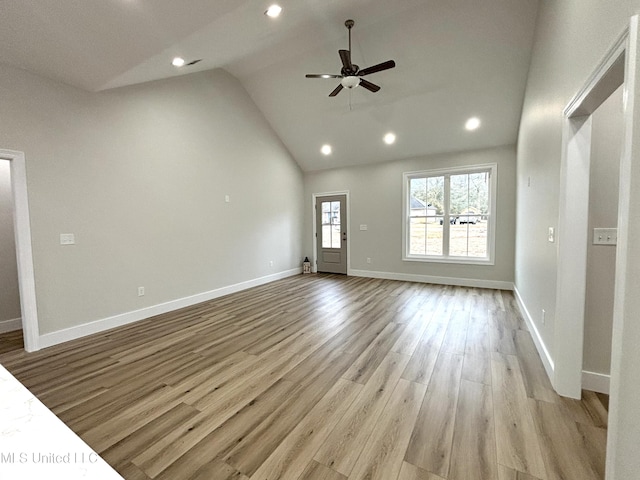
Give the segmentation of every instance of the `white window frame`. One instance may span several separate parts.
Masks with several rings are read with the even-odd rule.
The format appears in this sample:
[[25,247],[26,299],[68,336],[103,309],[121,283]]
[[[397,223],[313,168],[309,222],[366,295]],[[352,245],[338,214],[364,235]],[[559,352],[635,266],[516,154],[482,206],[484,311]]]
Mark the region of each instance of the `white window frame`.
[[[404,261],[460,264],[495,265],[495,237],[496,227],[497,167],[495,163],[456,167],[409,172],[403,172],[403,218],[402,222],[403,248],[402,257]],[[409,230],[410,222],[410,181],[415,178],[420,178],[442,176],[446,178],[453,175],[479,173],[488,171],[490,176],[489,193],[489,210],[487,232],[488,237],[487,252],[488,256],[483,258],[473,257],[450,256],[446,254],[440,255],[423,255],[409,254],[410,240]],[[445,180],[444,204],[445,214],[443,221],[443,252],[448,252],[449,240],[448,236],[449,228],[449,182]]]

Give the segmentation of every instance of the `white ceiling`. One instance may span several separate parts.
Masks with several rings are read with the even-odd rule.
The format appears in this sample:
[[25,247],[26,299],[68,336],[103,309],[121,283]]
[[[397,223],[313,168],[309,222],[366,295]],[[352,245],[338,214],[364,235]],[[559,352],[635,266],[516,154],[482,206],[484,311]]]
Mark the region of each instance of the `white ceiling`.
[[[61,0],[50,2],[24,0],[2,3],[0,19],[0,61],[88,90],[96,91],[215,68],[223,68],[237,76],[299,164],[306,171],[391,160],[443,152],[474,149],[515,143],[531,51],[538,0],[273,0],[285,8],[280,18],[274,20],[263,15],[271,0]],[[352,60],[362,68],[393,58],[398,67],[366,77],[383,88],[374,94],[359,87],[330,99],[327,95],[338,85],[336,79],[304,79],[305,73],[339,73],[341,64],[336,50],[348,47],[344,20],[354,18]],[[197,65],[176,70],[169,62],[177,55],[189,60],[202,59]],[[471,115],[481,117],[482,125],[476,132],[466,132],[463,124]],[[390,130],[398,136],[395,146],[384,145],[381,137]],[[319,152],[324,142],[333,145],[333,154],[327,158]]]

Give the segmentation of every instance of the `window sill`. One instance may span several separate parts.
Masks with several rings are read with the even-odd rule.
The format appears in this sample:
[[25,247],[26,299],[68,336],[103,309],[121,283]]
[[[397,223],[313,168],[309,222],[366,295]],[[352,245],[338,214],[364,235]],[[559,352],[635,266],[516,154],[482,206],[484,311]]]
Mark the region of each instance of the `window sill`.
[[403,261],[415,262],[432,263],[454,264],[475,265],[481,265],[488,266],[495,265],[495,262],[489,258],[474,258],[458,257],[414,256],[404,256]]

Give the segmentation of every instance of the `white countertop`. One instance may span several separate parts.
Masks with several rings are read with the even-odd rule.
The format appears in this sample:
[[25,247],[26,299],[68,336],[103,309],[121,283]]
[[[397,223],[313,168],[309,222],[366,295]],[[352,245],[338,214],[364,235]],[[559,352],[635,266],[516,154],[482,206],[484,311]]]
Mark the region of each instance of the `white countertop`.
[[123,480],[121,476],[100,457],[0,364],[0,480],[61,479],[69,480],[90,478],[96,480]]

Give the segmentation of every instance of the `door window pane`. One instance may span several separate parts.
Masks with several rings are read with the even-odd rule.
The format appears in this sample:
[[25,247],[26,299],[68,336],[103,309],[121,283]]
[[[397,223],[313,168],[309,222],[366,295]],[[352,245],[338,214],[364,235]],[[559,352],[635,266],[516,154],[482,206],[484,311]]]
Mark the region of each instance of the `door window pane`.
[[340,201],[335,201],[333,202],[321,202],[322,218],[322,223],[321,240],[322,248],[341,248],[341,222]]
[[331,248],[331,225],[323,225],[322,228],[322,248]]

